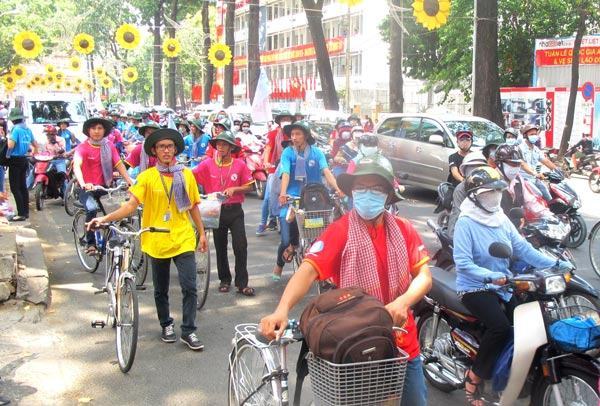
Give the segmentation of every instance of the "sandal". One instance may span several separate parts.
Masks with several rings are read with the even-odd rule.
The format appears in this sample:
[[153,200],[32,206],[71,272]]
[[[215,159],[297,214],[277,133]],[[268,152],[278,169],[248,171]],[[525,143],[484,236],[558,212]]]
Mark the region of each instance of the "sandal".
[[88,245],[85,250],[86,255],[93,256],[98,254],[98,251],[95,245]]
[[218,289],[218,291],[221,293],[228,293],[230,290],[230,286],[229,284],[225,284],[221,283]]
[[237,292],[237,293],[250,297],[255,296],[255,292],[254,288],[248,287],[244,287],[246,288],[239,288]]
[[[472,406],[481,406],[485,405],[480,386],[481,386],[484,380],[478,381],[480,382],[475,383],[469,375],[472,371],[470,368],[465,375],[465,381],[464,379],[465,387],[465,392],[467,405]],[[467,387],[467,385],[472,385],[474,388],[471,392]]]
[[293,259],[296,254],[295,248],[291,245],[284,250],[284,251],[282,255],[282,260],[283,258],[284,262],[288,263],[292,262]]
[[18,216],[12,216],[14,217],[10,218],[10,221],[17,222],[23,221],[27,220],[27,218],[23,216],[20,216],[16,215]]
[[282,272],[283,272],[283,268],[281,268],[278,266],[276,266],[273,271],[272,276],[272,280],[275,282],[277,282],[281,280]]

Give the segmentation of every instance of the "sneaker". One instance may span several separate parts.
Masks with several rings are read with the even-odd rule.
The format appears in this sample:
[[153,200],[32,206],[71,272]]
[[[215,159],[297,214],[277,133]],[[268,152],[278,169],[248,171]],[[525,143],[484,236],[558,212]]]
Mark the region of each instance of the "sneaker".
[[180,341],[188,345],[189,348],[193,350],[198,351],[203,350],[204,346],[200,341],[195,333],[192,333],[187,336],[181,336]]
[[259,224],[258,228],[257,226],[256,234],[257,236],[261,236],[265,235],[266,230],[266,226],[263,224]]
[[171,324],[167,326],[162,328],[161,340],[164,342],[168,343],[172,343],[176,341],[176,335],[174,330],[174,326],[175,325]]
[[267,224],[266,229],[268,231],[277,231],[278,227],[277,222],[276,220],[272,220]]

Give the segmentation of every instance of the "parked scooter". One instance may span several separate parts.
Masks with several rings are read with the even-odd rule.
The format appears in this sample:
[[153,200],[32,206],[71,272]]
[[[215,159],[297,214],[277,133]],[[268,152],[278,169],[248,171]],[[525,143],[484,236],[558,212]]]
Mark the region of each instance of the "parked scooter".
[[437,200],[437,205],[434,210],[434,214],[438,214],[437,223],[440,227],[447,227],[448,225],[449,217],[452,210],[453,193],[455,188],[450,182],[443,182],[438,185],[437,192],[438,193]]
[[65,161],[65,158],[61,156],[55,156],[48,154],[38,154],[33,157],[34,163],[34,171],[35,175],[32,188],[34,192],[36,208],[39,211],[43,210],[45,200],[63,198],[64,193],[68,179],[67,172],[57,170],[56,161]]
[[243,146],[243,153],[246,164],[253,176],[255,189],[259,199],[263,199],[265,192],[267,179],[268,175],[263,163],[262,154],[262,149],[258,143]]
[[[566,291],[568,276],[552,268],[509,278],[504,288],[513,290],[519,302],[514,311],[514,342],[512,352],[508,344],[496,365],[492,391],[486,390],[486,396],[501,406],[514,404],[519,397],[531,396],[531,405],[597,405],[600,398],[598,391],[598,380],[600,376],[600,363],[588,354],[571,351],[552,338],[552,322],[582,313],[598,313],[580,306],[568,307],[560,304],[560,296]],[[416,309],[418,336],[422,355],[425,378],[437,389],[448,392],[464,387],[464,377],[477,355],[480,340],[484,332],[480,322],[467,310],[456,294],[455,273],[432,267],[433,287]],[[510,247],[494,242],[490,247],[490,255],[501,258],[509,258],[512,254]],[[502,377],[507,367],[500,368],[500,363],[510,357],[512,361],[507,376]]]
[[549,191],[552,199],[549,203],[549,208],[551,212],[559,216],[568,217],[571,229],[569,234],[569,238],[565,241],[565,245],[570,248],[576,248],[580,246],[585,242],[587,235],[587,227],[585,221],[578,211],[581,206],[581,202],[577,193],[565,180],[563,172],[555,170],[548,173],[546,176],[549,182]]

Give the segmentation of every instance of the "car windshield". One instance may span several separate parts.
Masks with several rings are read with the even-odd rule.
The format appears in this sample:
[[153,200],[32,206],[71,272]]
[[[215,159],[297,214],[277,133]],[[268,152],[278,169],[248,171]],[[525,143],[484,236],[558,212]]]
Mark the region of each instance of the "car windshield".
[[469,128],[473,133],[473,145],[477,147],[484,147],[487,137],[494,138],[503,138],[503,130],[495,124],[489,121],[446,121],[445,123],[452,132],[452,136],[456,134],[457,130],[464,128]]
[[68,119],[70,122],[75,123],[84,122],[86,119],[85,107],[83,101],[31,101],[30,105],[33,123],[38,124],[45,124],[54,123],[60,119]]

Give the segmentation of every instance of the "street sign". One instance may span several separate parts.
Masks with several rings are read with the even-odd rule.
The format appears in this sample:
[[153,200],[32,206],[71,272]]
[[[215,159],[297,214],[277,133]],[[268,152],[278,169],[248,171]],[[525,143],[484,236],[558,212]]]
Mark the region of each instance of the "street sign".
[[588,101],[594,98],[594,92],[595,88],[592,82],[585,82],[582,87],[581,93],[585,101]]

